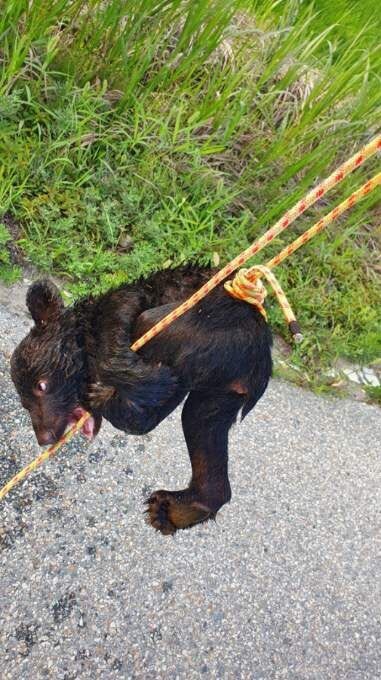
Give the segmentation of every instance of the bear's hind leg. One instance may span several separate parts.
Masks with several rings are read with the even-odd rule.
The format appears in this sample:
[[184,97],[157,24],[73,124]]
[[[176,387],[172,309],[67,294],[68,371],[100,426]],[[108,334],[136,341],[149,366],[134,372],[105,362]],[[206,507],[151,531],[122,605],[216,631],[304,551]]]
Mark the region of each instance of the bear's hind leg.
[[228,432],[245,400],[245,396],[232,392],[209,393],[200,391],[195,391],[190,393],[185,403],[182,414],[182,424],[192,466],[192,475],[189,485],[186,489],[175,491],[160,490],[153,493],[147,501],[148,522],[155,528],[165,534],[174,534],[177,529],[184,529],[213,518],[221,507],[232,498],[228,474]]

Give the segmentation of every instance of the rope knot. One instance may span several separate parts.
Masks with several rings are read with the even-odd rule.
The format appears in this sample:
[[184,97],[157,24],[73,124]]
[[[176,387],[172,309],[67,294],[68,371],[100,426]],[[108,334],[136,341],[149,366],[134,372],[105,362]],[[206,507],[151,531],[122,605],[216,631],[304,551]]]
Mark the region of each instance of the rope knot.
[[224,285],[225,290],[233,297],[244,301],[255,306],[267,321],[267,314],[264,306],[264,302],[267,295],[267,291],[262,281],[259,277],[250,277],[250,269],[243,268],[237,272],[233,280],[227,281]]

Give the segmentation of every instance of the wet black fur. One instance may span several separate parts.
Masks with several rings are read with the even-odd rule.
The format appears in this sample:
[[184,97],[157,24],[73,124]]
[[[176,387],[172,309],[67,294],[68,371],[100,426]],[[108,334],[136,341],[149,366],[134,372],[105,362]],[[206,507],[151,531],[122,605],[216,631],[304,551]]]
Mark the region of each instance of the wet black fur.
[[[47,429],[56,440],[65,429],[69,414],[78,406],[91,410],[99,427],[103,416],[119,429],[135,434],[149,432],[187,397],[183,410],[182,423],[192,465],[192,477],[188,488],[175,492],[160,491],[152,495],[148,502],[149,521],[164,533],[171,533],[214,516],[223,503],[230,499],[230,487],[227,472],[228,431],[241,409],[243,417],[250,411],[266,389],[271,372],[271,335],[265,320],[254,307],[229,297],[221,286],[136,353],[128,349],[134,340],[167,312],[201,286],[211,275],[211,271],[197,268],[183,268],[159,272],[146,279],[111,291],[100,297],[82,299],[72,307],[64,308],[58,290],[48,281],[36,282],[28,291],[27,304],[36,325],[15,350],[12,359],[12,377],[25,407],[29,410],[37,436]],[[36,393],[36,386],[42,378],[48,381],[48,392],[42,396]]]

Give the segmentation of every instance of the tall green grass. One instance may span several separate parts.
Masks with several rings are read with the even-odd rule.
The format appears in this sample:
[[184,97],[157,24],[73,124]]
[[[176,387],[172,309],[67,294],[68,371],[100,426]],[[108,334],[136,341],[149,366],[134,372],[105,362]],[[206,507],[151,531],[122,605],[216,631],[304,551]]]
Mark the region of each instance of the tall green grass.
[[[340,15],[333,30],[308,2],[232,0],[132,0],[126,1],[6,0],[0,22],[2,68],[0,86],[1,208],[21,221],[23,252],[40,268],[67,277],[73,295],[107,287],[159,268],[187,261],[221,264],[246,246],[332,168],[375,133],[379,119],[381,56],[372,26],[340,35]],[[313,366],[339,353],[367,361],[381,352],[377,308],[381,290],[378,252],[380,240],[374,207],[378,196],[373,194],[322,238],[308,245],[281,268],[280,274],[308,338],[295,357]],[[372,171],[374,159],[328,197],[329,204],[347,193]],[[292,231],[297,233],[329,206],[325,205],[309,211]],[[276,329],[284,329],[276,306],[269,312]],[[291,238],[291,233],[277,240],[268,255]],[[8,278],[11,264],[2,262]]]

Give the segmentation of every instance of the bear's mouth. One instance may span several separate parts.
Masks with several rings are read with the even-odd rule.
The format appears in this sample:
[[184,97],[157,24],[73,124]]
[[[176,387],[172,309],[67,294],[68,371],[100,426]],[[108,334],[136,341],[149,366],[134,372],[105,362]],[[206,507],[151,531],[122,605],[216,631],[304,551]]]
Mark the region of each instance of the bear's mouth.
[[[90,415],[86,421],[83,424],[80,430],[81,432],[87,439],[92,440],[98,432],[99,426],[97,429],[94,417]],[[88,413],[85,409],[78,405],[72,412],[69,417],[65,432],[69,429],[76,423],[85,415]]]

